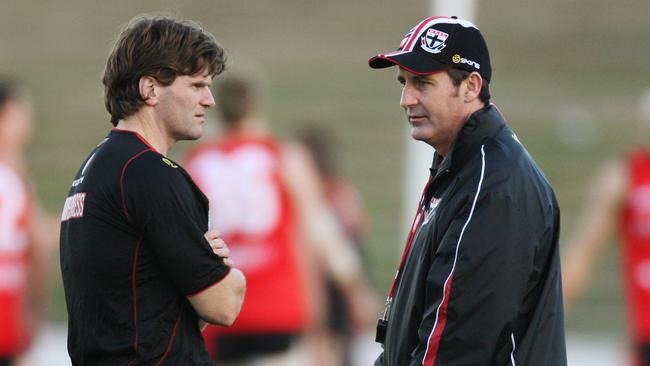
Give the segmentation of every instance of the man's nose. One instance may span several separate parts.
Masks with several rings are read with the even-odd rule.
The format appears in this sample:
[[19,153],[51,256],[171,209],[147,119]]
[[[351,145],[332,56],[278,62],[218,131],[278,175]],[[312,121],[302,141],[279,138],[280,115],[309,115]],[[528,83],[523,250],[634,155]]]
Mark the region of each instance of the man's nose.
[[400,100],[400,106],[405,109],[406,109],[413,106],[417,104],[417,99],[414,92],[412,87],[411,88],[408,84],[403,87]]
[[209,108],[214,107],[216,103],[212,93],[210,89],[208,87],[207,90],[202,99],[201,102],[202,105]]

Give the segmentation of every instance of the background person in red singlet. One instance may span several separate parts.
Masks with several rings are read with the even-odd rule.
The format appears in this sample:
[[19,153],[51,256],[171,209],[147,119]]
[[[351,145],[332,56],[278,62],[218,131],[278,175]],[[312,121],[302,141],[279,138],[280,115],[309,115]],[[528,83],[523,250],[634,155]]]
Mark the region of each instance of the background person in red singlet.
[[563,276],[565,305],[570,306],[586,285],[597,261],[605,251],[606,246],[615,231],[619,235],[621,255],[621,266],[629,323],[629,331],[637,365],[650,366],[650,88],[640,97],[639,112],[641,144],[634,148],[624,157],[607,161],[593,179],[584,211],[578,222],[578,226],[569,243],[563,266],[564,272]]
[[32,131],[32,107],[30,98],[12,82],[0,77],[0,366],[12,365],[24,355],[34,337],[40,318],[45,291],[44,276],[46,270],[45,259],[45,245],[56,240],[57,230],[52,227],[46,226],[43,215],[27,183],[27,171],[24,159],[24,149]]
[[203,143],[190,152],[186,161],[187,169],[210,201],[211,227],[219,230],[230,248],[232,258],[247,277],[247,296],[238,319],[230,329],[208,328],[204,334],[218,365],[296,365],[327,364],[321,359],[309,356],[304,337],[314,327],[322,326],[322,297],[317,280],[319,265],[316,260],[325,262],[323,266],[332,276],[350,305],[352,322],[369,323],[377,308],[362,276],[361,267],[355,252],[347,243],[326,206],[314,165],[307,151],[297,143],[282,143],[270,134],[260,106],[260,93],[254,78],[232,73],[217,83],[216,95],[220,102],[218,107],[225,132],[220,138]]
[[[361,196],[355,187],[341,175],[337,158],[336,139],[332,130],[328,128],[322,123],[305,122],[297,134],[297,138],[308,150],[312,156],[317,169],[318,178],[324,190],[326,202],[340,228],[361,258],[365,259],[364,242],[368,229],[368,219],[364,203]],[[346,305],[345,298],[332,279],[326,276],[323,280],[326,284],[327,297],[326,306],[327,325],[322,338],[323,346],[326,350],[331,365],[351,365],[351,347],[354,336],[350,321],[350,311]]]

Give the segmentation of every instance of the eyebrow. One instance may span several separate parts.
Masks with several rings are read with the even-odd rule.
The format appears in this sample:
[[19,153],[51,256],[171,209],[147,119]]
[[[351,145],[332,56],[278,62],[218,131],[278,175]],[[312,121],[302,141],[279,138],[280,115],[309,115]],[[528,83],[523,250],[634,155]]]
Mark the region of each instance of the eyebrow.
[[[422,75],[414,74],[409,78],[414,82],[420,82],[424,81],[432,83],[435,83],[435,80],[428,75]],[[398,82],[403,83],[407,82],[406,81],[406,77],[404,75],[398,74],[397,78]]]
[[423,75],[415,75],[412,77],[414,81],[431,81],[430,78],[427,77]]
[[191,83],[192,85],[203,86],[211,86],[212,84],[212,79],[208,80],[202,79],[203,80],[198,80]]

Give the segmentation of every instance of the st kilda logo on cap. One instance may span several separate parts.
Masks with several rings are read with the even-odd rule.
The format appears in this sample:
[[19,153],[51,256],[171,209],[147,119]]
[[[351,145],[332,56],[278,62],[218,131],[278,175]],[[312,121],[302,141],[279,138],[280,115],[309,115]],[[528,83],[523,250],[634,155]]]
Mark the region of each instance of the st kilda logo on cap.
[[425,35],[421,37],[421,45],[422,49],[430,53],[436,54],[441,52],[446,46],[445,42],[449,36],[447,33],[431,28],[427,30]]

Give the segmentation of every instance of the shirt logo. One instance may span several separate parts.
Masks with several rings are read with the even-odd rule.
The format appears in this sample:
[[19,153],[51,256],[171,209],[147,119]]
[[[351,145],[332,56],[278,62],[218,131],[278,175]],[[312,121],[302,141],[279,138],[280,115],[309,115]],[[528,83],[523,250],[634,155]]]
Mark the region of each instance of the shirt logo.
[[166,158],[162,158],[162,161],[166,164],[172,168],[178,168],[178,165],[177,165],[170,160],[171,159]]
[[83,217],[85,201],[86,194],[85,192],[81,192],[68,197],[65,202],[64,207],[61,218],[62,222],[75,218],[81,218]]
[[448,34],[444,32],[431,28],[426,31],[426,33],[421,39],[421,45],[422,49],[430,53],[436,54],[441,52],[446,46],[445,42],[448,38]]
[[427,224],[429,221],[431,217],[433,217],[439,204],[441,200],[440,198],[432,197],[431,201],[430,201],[428,209],[425,212],[425,216],[423,221],[423,225]]
[[75,187],[81,184],[82,182],[83,184],[84,176],[81,176],[80,178],[73,180],[72,185],[72,187]]

